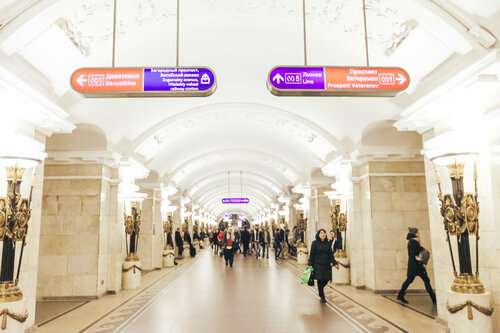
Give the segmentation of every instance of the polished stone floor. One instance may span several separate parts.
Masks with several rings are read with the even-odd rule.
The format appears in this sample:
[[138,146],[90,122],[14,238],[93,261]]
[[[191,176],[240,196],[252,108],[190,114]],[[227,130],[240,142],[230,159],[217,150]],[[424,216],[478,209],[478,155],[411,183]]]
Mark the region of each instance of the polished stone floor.
[[140,289],[126,290],[87,303],[39,327],[36,332],[79,332],[98,333],[125,332],[204,332],[238,333],[251,332],[369,332],[376,333],[405,332],[446,332],[446,328],[440,321],[401,305],[371,291],[357,289],[351,286],[336,286],[331,284],[324,289],[328,304],[320,304],[315,287],[300,285],[300,278],[305,266],[299,264],[293,259],[275,261],[271,253],[271,258],[258,260],[253,257],[236,256],[233,268],[225,267],[223,259],[216,256],[209,250],[204,250],[194,258],[182,259],[176,267],[153,271],[143,275]]
[[354,326],[331,308],[320,303],[316,295],[302,285],[287,271],[275,263],[274,259],[257,260],[253,257],[236,256],[233,268],[226,267],[223,260],[207,251],[202,258],[188,270],[160,297],[139,317],[124,330],[128,332],[292,332],[359,332]]

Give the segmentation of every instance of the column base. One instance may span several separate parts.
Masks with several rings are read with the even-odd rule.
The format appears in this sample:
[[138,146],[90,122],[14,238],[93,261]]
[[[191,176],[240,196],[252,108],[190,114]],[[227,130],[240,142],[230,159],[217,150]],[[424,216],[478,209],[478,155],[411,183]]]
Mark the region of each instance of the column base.
[[174,265],[175,253],[173,248],[165,248],[163,251],[163,267],[173,267]]
[[183,246],[183,250],[182,257],[184,258],[188,258],[190,255],[190,248],[189,244],[185,243]]
[[207,236],[204,241],[204,247],[207,248],[210,246],[210,242]]
[[307,264],[308,260],[308,252],[307,247],[298,247],[297,250],[297,263],[300,264]]
[[338,257],[335,258],[339,264],[339,269],[332,268],[333,272],[332,273],[333,280],[332,281],[337,284],[350,284],[350,262],[349,258],[345,257],[341,257],[337,258]]
[[15,301],[3,303],[0,303],[1,332],[21,333],[25,331],[23,324],[28,317],[26,306],[26,301],[23,297],[22,299]]
[[468,332],[475,332],[490,333],[493,331],[492,326],[492,314],[493,308],[491,305],[491,294],[487,292],[480,294],[471,294],[457,293],[451,290],[448,290],[447,297],[447,303],[446,307],[448,311],[448,325],[451,333]]
[[195,247],[196,253],[199,253],[200,249],[200,244],[198,240],[197,240],[193,242],[193,246]]
[[142,270],[140,261],[124,261],[122,268],[122,286],[124,290],[132,290],[136,289],[140,286],[141,282],[141,274]]

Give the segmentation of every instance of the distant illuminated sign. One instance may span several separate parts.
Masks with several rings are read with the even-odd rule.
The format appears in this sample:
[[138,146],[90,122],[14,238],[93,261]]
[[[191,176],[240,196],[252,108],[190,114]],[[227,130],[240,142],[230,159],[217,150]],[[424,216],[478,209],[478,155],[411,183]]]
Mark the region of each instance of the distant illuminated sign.
[[315,67],[311,66],[295,67],[290,66],[288,67],[275,67],[269,73],[267,81],[267,85],[272,94],[279,96],[343,96],[366,97],[393,97],[408,87],[410,78],[408,74],[404,69],[396,67]]
[[223,198],[222,201],[223,204],[247,204],[250,202],[249,198]]

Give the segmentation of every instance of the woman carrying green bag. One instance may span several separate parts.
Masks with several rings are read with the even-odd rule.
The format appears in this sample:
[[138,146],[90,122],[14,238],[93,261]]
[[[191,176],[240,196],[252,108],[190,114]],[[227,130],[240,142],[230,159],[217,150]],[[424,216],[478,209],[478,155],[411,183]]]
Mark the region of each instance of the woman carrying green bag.
[[317,280],[319,295],[322,303],[326,303],[324,292],[324,288],[332,278],[331,263],[337,269],[339,269],[339,265],[335,259],[329,241],[328,243],[327,234],[324,229],[319,229],[316,235],[316,240],[312,242],[308,264],[308,268],[312,268],[314,271],[313,279]]
[[[313,273],[314,269],[307,267],[304,272],[301,279],[301,284],[307,284],[313,286],[314,284],[313,277]],[[311,283],[312,280],[312,285]]]

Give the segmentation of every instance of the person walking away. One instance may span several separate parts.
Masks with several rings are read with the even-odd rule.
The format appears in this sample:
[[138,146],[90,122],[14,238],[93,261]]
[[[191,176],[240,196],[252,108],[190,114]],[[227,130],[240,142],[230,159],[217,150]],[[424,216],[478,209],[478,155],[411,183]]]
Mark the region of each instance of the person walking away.
[[436,304],[436,297],[431,285],[425,266],[422,262],[418,260],[421,252],[425,250],[421,245],[420,234],[417,228],[409,228],[408,227],[409,231],[406,238],[407,239],[408,257],[407,278],[402,285],[397,297],[398,300],[405,304],[409,303],[404,297],[407,290],[409,286],[414,280],[417,275],[423,280],[426,289],[430,297],[433,304]]
[[183,247],[183,240],[180,232],[180,228],[177,228],[175,234],[175,243],[178,250],[178,259],[182,259]]
[[[265,227],[265,228],[261,230],[259,237],[262,250],[262,256],[263,258],[265,253],[266,254],[266,258],[269,258],[269,248],[271,241],[270,233],[269,232],[268,227]],[[267,254],[266,252],[267,249]]]
[[313,274],[314,278],[317,282],[319,296],[322,303],[326,303],[324,292],[324,288],[332,278],[332,272],[331,265],[335,266],[336,269],[339,269],[339,265],[335,259],[332,251],[331,244],[328,240],[326,231],[323,229],[319,229],[313,242],[312,241],[308,265],[309,267],[314,269]]
[[247,227],[245,227],[241,233],[241,241],[243,245],[243,253],[246,258],[246,256],[249,250],[250,237],[251,237],[250,233],[247,229]]
[[235,240],[235,236],[231,229],[230,229],[225,233],[223,243],[223,247],[225,262],[226,266],[230,265],[230,267],[233,267],[234,255],[234,246],[236,245]]
[[188,230],[187,229],[184,233],[184,241],[188,243],[190,246],[191,244],[191,236]]
[[286,226],[284,233],[285,242],[287,246],[288,252],[289,254],[290,252],[290,247],[289,238],[290,230]]
[[282,256],[283,248],[282,244],[284,241],[285,234],[283,228],[284,225],[282,223],[280,226],[280,229],[276,232],[275,237],[275,259],[280,259],[280,256]]
[[260,231],[258,226],[256,226],[253,231],[252,233],[253,239],[253,244],[255,253],[257,260],[260,256]]
[[289,254],[292,254],[295,244],[296,240],[295,235],[295,231],[297,227],[298,226],[294,226],[294,227],[290,233],[289,231],[288,238],[289,246],[288,250]]

